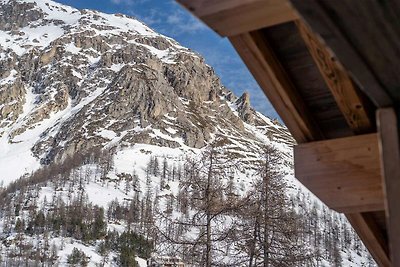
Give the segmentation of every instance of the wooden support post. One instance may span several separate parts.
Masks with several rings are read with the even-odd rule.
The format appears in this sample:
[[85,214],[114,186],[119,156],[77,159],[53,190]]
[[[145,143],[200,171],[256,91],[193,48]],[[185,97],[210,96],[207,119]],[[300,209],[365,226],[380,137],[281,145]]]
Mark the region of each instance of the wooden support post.
[[400,195],[400,155],[399,128],[398,119],[393,108],[386,108],[377,110],[377,119],[379,140],[380,158],[382,166],[383,186],[385,198],[385,204],[389,237],[389,241],[391,253],[392,265],[394,267],[400,267],[400,209],[399,205]]
[[298,145],[294,147],[295,173],[296,178],[319,198],[329,207],[339,212],[352,213],[383,210],[384,208],[381,180],[377,133],[357,136],[313,142]]

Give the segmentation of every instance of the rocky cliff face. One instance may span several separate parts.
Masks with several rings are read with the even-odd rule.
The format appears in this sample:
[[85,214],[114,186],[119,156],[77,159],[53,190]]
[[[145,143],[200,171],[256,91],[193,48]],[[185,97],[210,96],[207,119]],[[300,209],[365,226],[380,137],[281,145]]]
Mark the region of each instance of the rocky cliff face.
[[130,146],[137,143],[153,144],[175,148],[201,148],[214,141],[218,137],[229,139],[233,137],[241,142],[248,142],[243,146],[256,151],[265,140],[254,132],[257,128],[264,134],[268,133],[270,139],[276,138],[292,142],[285,129],[278,124],[274,124],[251,108],[247,92],[239,99],[221,85],[220,80],[199,55],[179,45],[176,41],[156,33],[140,22],[124,15],[110,15],[88,10],[78,10],[47,0],[2,0],[0,6],[0,162],[2,168],[10,168],[8,163],[17,158],[23,159],[21,171],[6,171],[1,174],[10,176],[2,179],[14,179],[26,172],[45,164],[60,160],[77,152],[83,153],[95,147]]
[[[70,209],[71,217],[93,217],[93,204],[108,210],[106,220],[105,229],[113,229],[119,232],[132,229],[124,223],[140,219],[139,233],[146,235],[164,227],[163,217],[153,217],[154,225],[149,225],[148,210],[152,213],[151,203],[165,207],[165,212],[173,216],[183,212],[184,200],[191,197],[182,189],[181,176],[190,176],[196,165],[190,166],[190,157],[202,161],[201,154],[211,146],[218,148],[218,158],[228,167],[218,183],[226,183],[226,196],[228,201],[246,194],[257,185],[255,176],[260,175],[255,167],[263,157],[263,145],[271,144],[278,149],[283,161],[277,167],[282,179],[290,181],[289,195],[296,195],[294,210],[298,211],[299,218],[313,217],[312,222],[318,222],[318,213],[323,214],[317,235],[313,232],[315,240],[330,236],[336,242],[339,230],[343,229],[347,248],[342,254],[347,257],[347,266],[366,266],[366,250],[361,248],[358,238],[349,243],[349,233],[343,217],[337,222],[336,215],[327,215],[327,210],[314,203],[311,215],[308,211],[315,200],[295,182],[291,165],[291,147],[294,142],[285,127],[255,111],[251,106],[247,92],[238,98],[223,86],[211,67],[206,64],[201,56],[179,45],[176,41],[155,32],[137,20],[123,15],[110,15],[88,10],[78,10],[47,0],[0,0],[0,196],[0,264],[7,262],[7,266],[20,266],[32,263],[67,266],[67,256],[75,246],[92,256],[90,266],[117,266],[115,250],[103,259],[100,250],[103,234],[88,243],[82,242],[83,234],[60,239],[60,230],[44,234],[45,226],[33,236],[30,221],[39,224],[45,216],[60,227],[58,221],[48,215],[58,211],[64,219],[59,207],[66,205],[63,200],[76,209]],[[225,259],[243,262],[242,254],[227,255],[229,240],[217,249]],[[126,212],[129,219],[110,216],[119,201]],[[226,223],[233,222],[233,230],[245,222],[230,211]],[[166,248],[176,253],[170,242],[158,244],[157,252],[166,253]],[[331,266],[327,260],[320,261],[318,256],[312,266]],[[52,245],[51,253],[46,248],[50,237]],[[82,225],[96,225],[85,218]],[[25,251],[23,257],[16,251]],[[236,236],[229,231],[226,236]],[[194,200],[199,193],[193,192]],[[22,239],[20,230],[26,234]],[[160,173],[161,164],[164,171]]]

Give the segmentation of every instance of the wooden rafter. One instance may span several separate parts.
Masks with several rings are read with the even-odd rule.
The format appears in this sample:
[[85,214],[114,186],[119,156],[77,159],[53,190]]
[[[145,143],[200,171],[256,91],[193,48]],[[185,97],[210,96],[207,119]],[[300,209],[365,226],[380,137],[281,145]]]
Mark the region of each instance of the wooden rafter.
[[377,263],[381,267],[392,267],[390,260],[388,256],[389,255],[387,243],[386,239],[383,232],[375,222],[375,221],[369,213],[356,213],[354,214],[346,214],[347,219],[352,225],[354,229],[361,239]]
[[381,180],[377,134],[368,134],[343,138],[320,141],[297,145],[294,149],[295,167],[295,176],[309,189],[329,207],[339,212],[350,213],[383,210],[384,208]]
[[180,3],[193,13],[210,27],[219,34],[223,36],[231,36],[270,26],[294,20],[298,18],[288,0],[202,0],[178,0]]
[[[357,32],[362,34],[363,31],[362,24],[370,20],[373,15],[378,13],[378,6],[383,4],[378,1],[345,1],[341,4],[337,4],[336,1],[298,0],[289,0],[300,14],[301,18],[307,22],[315,33],[316,31],[339,60],[349,72],[353,79],[377,107],[385,107],[390,106],[394,103],[391,98],[387,93],[376,76],[376,75],[366,63],[365,58],[361,55],[359,50],[355,49],[354,44],[349,40],[349,36],[343,33],[341,28],[338,27],[340,20],[337,16],[331,16],[334,12],[329,13],[325,6],[330,5],[331,9],[335,7],[342,8],[347,6],[349,15],[346,17],[357,16],[354,12],[355,8],[348,7],[355,4],[359,9],[363,9],[364,4],[371,4],[375,5],[374,14],[367,14],[362,23],[360,22],[358,26]],[[366,55],[371,56],[377,60],[382,51],[373,51],[373,53],[366,53]],[[375,32],[379,31],[377,23],[383,23],[384,19],[380,20],[370,27],[375,27]],[[382,38],[373,41],[380,42],[386,39]],[[365,39],[364,43],[370,42],[370,39]],[[351,24],[346,28],[354,28]],[[398,45],[394,43],[392,45],[397,46],[398,50]],[[395,59],[396,63],[399,62]]]
[[384,188],[387,223],[388,228],[392,262],[394,267],[400,266],[400,210],[399,206],[400,186],[400,150],[398,120],[395,112],[393,108],[379,109],[377,113],[378,125],[379,147],[380,149],[383,181],[383,188]]
[[365,100],[361,97],[352,81],[350,77],[342,66],[328,49],[328,48],[318,36],[301,20],[297,20],[296,24],[302,37],[310,52],[320,72],[336,101],[338,106],[345,118],[348,124],[355,134],[371,132],[373,129],[373,122],[370,118],[366,108]]
[[322,134],[312,119],[304,103],[278,60],[269,46],[267,41],[259,32],[252,32],[230,37],[229,39],[267,96],[277,112],[281,117],[298,143],[302,143],[315,140],[319,140],[323,138]]

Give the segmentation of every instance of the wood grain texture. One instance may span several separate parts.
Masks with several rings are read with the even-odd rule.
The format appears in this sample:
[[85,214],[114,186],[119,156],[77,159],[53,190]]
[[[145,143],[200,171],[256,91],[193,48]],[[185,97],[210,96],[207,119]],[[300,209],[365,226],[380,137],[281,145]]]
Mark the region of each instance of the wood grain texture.
[[[323,39],[325,43],[333,52],[349,73],[353,80],[358,86],[371,100],[378,107],[385,107],[393,105],[393,100],[386,90],[386,86],[382,85],[382,81],[377,75],[379,71],[384,77],[390,68],[389,73],[397,72],[397,79],[393,75],[393,80],[397,80],[400,76],[398,72],[400,70],[398,53],[392,53],[393,50],[397,51],[400,47],[396,40],[392,45],[390,50],[386,51],[382,45],[378,45],[378,43],[387,41],[386,35],[377,33],[380,29],[382,23],[386,25],[384,16],[381,13],[382,9],[378,6],[383,2],[388,3],[388,1],[371,1],[373,0],[362,1],[342,0],[339,5],[336,1],[325,0],[321,1],[313,0],[290,0],[300,15],[315,32]],[[387,51],[389,56],[394,58],[386,65],[380,63],[386,58]],[[400,34],[395,35],[390,34],[390,39],[397,38]],[[388,19],[393,18],[398,21],[398,15],[396,19],[392,13]],[[378,12],[379,17],[378,22],[375,18]],[[371,50],[364,48],[368,46]],[[375,65],[378,60],[379,64]],[[397,88],[400,88],[400,83]],[[376,10],[371,7],[377,8]]]
[[400,104],[400,15],[400,5],[398,1],[389,0],[381,1],[371,0],[363,1],[341,0],[342,3],[339,5],[329,0],[322,0],[322,5],[332,20],[336,22],[338,28],[364,60],[364,62],[382,85],[384,90],[388,93],[393,102]]
[[290,22],[263,29],[259,32],[268,40],[268,44],[274,52],[275,56],[289,77],[301,98],[306,105],[313,119],[323,134],[326,139],[345,137],[353,135],[353,132],[348,125],[343,115],[339,109],[333,96],[322,77],[297,28],[294,22]]
[[295,177],[310,190],[329,207],[339,212],[351,213],[384,210],[382,185],[381,180],[377,133],[343,138],[327,140],[298,145],[294,147],[295,169]]
[[388,228],[392,262],[394,266],[400,266],[400,210],[399,206],[400,186],[400,150],[398,120],[395,112],[393,108],[387,108],[377,110],[378,129],[380,156],[382,166],[383,186],[385,198],[385,202],[387,221],[387,228]]
[[374,127],[367,111],[363,100],[357,90],[351,79],[340,63],[336,59],[323,42],[304,22],[298,20],[296,23],[297,27],[315,62],[320,72],[336,101],[336,102],[350,127],[354,133],[365,133],[370,132]]
[[288,0],[211,0],[196,0],[192,1],[182,0],[178,0],[180,3],[193,13],[215,31],[222,36],[231,36],[290,21],[294,20],[298,18],[297,14],[291,6]]
[[231,42],[267,96],[277,112],[285,123],[291,133],[298,143],[302,143],[314,140],[319,140],[324,137],[316,125],[299,94],[269,46],[267,41],[259,32],[253,32],[234,36],[229,38]]
[[376,220],[371,213],[351,213],[346,215],[347,219],[352,225],[354,229],[359,236],[377,263],[381,267],[392,267],[391,262],[388,256],[389,254],[389,250],[387,245],[387,241],[385,235],[380,227],[376,224]]

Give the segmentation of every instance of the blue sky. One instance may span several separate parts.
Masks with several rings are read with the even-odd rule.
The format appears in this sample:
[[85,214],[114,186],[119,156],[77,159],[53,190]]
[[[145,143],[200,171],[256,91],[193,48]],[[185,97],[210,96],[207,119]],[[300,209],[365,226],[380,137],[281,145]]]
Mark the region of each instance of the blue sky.
[[234,92],[239,96],[245,91],[249,92],[251,96],[251,103],[254,108],[264,114],[273,118],[278,116],[251,75],[227,39],[220,37],[190,14],[173,0],[55,0],[58,2],[80,9],[84,8],[93,9],[108,13],[123,13],[137,18],[158,32],[173,38],[181,44],[198,52],[205,58],[207,63],[213,67],[221,78],[223,84]]

